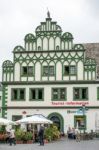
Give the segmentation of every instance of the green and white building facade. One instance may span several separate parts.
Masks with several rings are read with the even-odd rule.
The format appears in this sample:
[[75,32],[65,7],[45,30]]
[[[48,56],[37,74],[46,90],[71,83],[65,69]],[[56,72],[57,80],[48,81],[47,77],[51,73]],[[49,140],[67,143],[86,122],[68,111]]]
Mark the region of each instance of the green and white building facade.
[[19,45],[14,48],[13,53],[13,63],[9,60],[4,61],[2,65],[2,116],[11,119],[16,120],[22,118],[23,116],[27,116],[35,114],[42,114],[52,120],[57,124],[59,129],[63,132],[67,132],[68,126],[74,127],[78,126],[81,130],[85,128],[88,131],[92,129],[96,131],[96,121],[98,117],[99,111],[99,82],[96,78],[96,71],[97,73],[96,63],[95,59],[87,58],[85,55],[85,50],[83,44],[73,44],[73,35],[68,32],[63,32],[60,26],[56,22],[51,19],[49,12],[45,22],[41,22],[39,26],[35,29],[35,34],[30,33],[25,36],[24,41],[24,47]]

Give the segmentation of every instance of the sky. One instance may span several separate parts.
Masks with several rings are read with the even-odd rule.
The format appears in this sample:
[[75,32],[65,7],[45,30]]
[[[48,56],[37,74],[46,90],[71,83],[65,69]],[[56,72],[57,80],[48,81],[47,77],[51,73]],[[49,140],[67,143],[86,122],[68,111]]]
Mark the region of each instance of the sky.
[[47,10],[49,10],[52,21],[57,21],[57,24],[61,26],[63,33],[66,32],[71,32],[74,38],[74,43],[98,43],[99,41],[99,0],[0,0],[0,82],[2,79],[2,64],[5,60],[9,60],[13,61],[13,54],[12,52],[14,48],[18,45],[20,45],[24,46],[24,38],[26,34],[31,33],[35,34],[35,30],[38,25],[40,25],[40,22],[44,21],[47,16]]

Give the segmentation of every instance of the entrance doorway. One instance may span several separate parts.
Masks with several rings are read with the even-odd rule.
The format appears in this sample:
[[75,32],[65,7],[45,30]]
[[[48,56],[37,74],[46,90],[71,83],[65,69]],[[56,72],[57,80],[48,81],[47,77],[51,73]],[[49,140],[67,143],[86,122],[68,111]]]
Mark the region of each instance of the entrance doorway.
[[55,116],[53,116],[49,119],[53,121],[53,122],[57,127],[60,132],[60,122],[59,117]]
[[53,121],[53,123],[57,126],[59,131],[64,133],[64,121],[62,116],[58,113],[51,113],[48,117],[49,119]]

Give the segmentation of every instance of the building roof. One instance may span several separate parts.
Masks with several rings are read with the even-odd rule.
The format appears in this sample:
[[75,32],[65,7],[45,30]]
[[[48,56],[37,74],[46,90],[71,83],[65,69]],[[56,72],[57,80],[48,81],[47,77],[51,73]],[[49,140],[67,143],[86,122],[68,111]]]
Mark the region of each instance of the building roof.
[[99,77],[99,43],[84,43],[83,46],[85,47],[86,51],[85,50],[86,57],[93,58],[96,60],[97,66],[97,73]]

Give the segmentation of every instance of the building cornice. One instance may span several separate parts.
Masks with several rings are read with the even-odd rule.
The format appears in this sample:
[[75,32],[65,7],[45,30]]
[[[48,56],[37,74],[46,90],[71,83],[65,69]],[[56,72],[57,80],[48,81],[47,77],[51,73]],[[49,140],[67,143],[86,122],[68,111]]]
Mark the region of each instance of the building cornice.
[[[50,106],[9,106],[5,107],[1,107],[1,109],[38,109],[36,110],[41,109],[75,109],[83,107],[81,106],[54,106],[56,107]],[[86,108],[91,109],[99,109],[99,106],[86,106]]]
[[86,81],[79,80],[77,81],[13,81],[7,82],[5,81],[1,82],[3,86],[4,85],[48,85],[46,84],[50,85],[59,84],[64,84],[62,85],[66,84],[64,85],[69,84],[99,84],[99,80],[89,81],[90,80]]
[[46,50],[40,51],[42,50],[38,51],[14,51],[12,52],[17,54],[18,52],[18,54],[21,53],[26,53],[24,54],[29,53],[54,53],[67,52],[84,52],[85,50],[86,49],[80,50],[76,50],[73,49],[69,50]]

